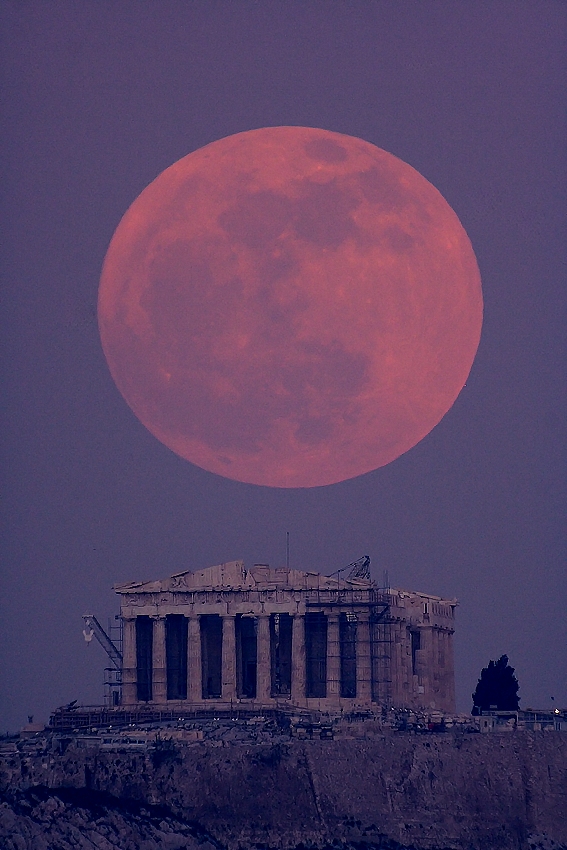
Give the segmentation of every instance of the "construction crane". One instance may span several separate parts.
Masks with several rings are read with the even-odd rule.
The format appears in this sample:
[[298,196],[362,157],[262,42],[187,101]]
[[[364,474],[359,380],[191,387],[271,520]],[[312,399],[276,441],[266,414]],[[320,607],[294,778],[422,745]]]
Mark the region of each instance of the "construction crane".
[[345,567],[340,568],[326,577],[330,578],[336,575],[340,583],[341,574],[350,568],[350,572],[347,580],[356,579],[370,580],[370,556],[366,555],[356,561],[349,564]]
[[366,555],[348,565],[345,569],[351,569],[347,579],[357,579],[370,580],[370,556]]
[[100,624],[95,616],[90,614],[86,614],[82,616],[85,623],[85,629],[83,629],[83,634],[86,642],[89,643],[94,636],[110,658],[115,668],[120,671],[122,668],[122,654]]

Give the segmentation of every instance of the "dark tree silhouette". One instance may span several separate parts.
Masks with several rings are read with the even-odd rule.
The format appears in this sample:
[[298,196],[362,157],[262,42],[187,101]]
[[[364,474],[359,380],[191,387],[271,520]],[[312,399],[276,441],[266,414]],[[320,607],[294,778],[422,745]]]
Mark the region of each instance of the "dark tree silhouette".
[[519,709],[519,700],[518,693],[519,685],[514,673],[514,669],[508,665],[508,657],[504,655],[496,662],[490,661],[488,667],[482,669],[475,691],[472,696],[473,700],[473,715],[479,715],[481,711],[496,706],[497,710],[509,710],[513,711]]

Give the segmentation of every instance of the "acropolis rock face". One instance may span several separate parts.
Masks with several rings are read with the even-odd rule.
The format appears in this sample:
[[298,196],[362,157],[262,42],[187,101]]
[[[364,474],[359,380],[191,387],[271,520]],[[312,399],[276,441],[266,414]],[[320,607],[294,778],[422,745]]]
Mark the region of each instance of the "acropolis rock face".
[[451,733],[418,736],[406,733],[387,732],[360,739],[253,742],[200,742],[139,753],[79,750],[72,743],[63,754],[5,754],[1,759],[0,790],[5,801],[0,810],[0,845],[11,850],[40,850],[66,847],[132,850],[160,848],[282,848],[314,847],[442,850],[556,850],[567,847],[567,735],[561,732],[521,732],[488,735]]

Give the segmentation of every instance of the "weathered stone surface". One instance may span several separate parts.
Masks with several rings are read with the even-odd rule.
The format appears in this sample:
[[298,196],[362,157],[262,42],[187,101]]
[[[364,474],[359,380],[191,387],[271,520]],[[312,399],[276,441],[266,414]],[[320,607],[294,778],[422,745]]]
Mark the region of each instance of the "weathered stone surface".
[[[567,735],[560,732],[541,733],[520,732],[504,735],[414,735],[390,733],[373,739],[295,742],[198,744],[173,748],[160,754],[80,751],[70,746],[63,755],[43,754],[27,756],[17,753],[6,755],[0,765],[0,790],[6,801],[0,817],[0,834],[9,850],[43,850],[38,837],[60,831],[57,847],[138,848],[193,848],[202,841],[231,850],[255,846],[290,850],[310,843],[316,847],[418,848],[422,850],[526,850],[567,848]],[[123,836],[118,844],[111,844],[116,834]]]
[[197,828],[159,810],[146,809],[139,805],[125,804],[108,796],[89,792],[78,795],[63,791],[51,792],[43,787],[10,795],[10,802],[0,803],[0,846],[6,850],[101,850],[203,850],[212,850],[220,845]]

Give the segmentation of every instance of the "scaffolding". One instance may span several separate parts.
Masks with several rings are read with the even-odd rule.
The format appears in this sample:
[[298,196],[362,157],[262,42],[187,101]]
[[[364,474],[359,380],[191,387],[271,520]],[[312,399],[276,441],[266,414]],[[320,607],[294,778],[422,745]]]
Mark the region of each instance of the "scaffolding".
[[118,706],[121,702],[122,676],[122,666],[123,626],[122,619],[119,615],[115,615],[114,622],[109,618],[106,632],[95,616],[90,614],[84,614],[83,618],[85,625],[82,633],[88,646],[94,636],[107,654],[111,662],[111,666],[105,667],[103,680],[104,694],[104,705],[109,708]]
[[[370,646],[362,650],[362,655],[371,656],[371,685],[372,701],[384,707],[390,707],[392,703],[392,661],[393,641],[392,630],[395,620],[390,614],[391,600],[388,588],[380,589],[372,588],[342,587],[340,588],[318,588],[311,592],[306,603],[307,609],[340,608],[346,615],[346,619],[354,625],[358,613],[365,609],[370,611],[368,635]],[[353,636],[347,632],[346,623],[343,627],[341,654],[345,660],[350,653],[347,647]],[[360,644],[363,632],[357,630],[356,641]]]
[[123,637],[123,623],[122,619],[119,615],[115,615],[114,622],[109,618],[108,621],[108,635],[110,640],[117,650],[120,657],[120,665],[118,669],[114,663],[110,666],[104,667],[104,678],[103,682],[104,692],[104,705],[108,707],[115,707],[121,705],[122,677],[122,659]]
[[393,650],[392,627],[394,621],[390,614],[390,607],[388,603],[387,607],[371,612],[370,623],[370,629],[372,676],[372,700],[384,707],[388,708],[392,707],[392,654]]

